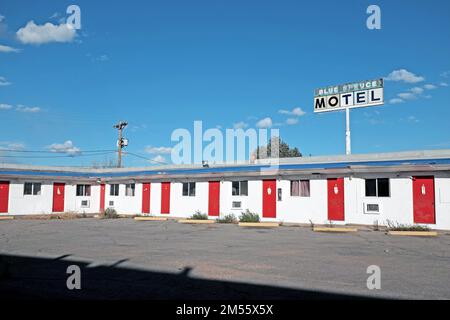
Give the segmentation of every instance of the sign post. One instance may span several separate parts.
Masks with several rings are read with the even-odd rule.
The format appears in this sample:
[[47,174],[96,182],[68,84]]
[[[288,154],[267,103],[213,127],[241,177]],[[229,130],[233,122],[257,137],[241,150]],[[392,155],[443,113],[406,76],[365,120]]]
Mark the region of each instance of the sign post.
[[384,86],[383,79],[375,79],[340,85],[315,89],[314,104],[314,113],[327,112],[345,110],[346,114],[346,153],[347,155],[351,154],[351,143],[350,120],[350,108],[356,108],[383,105],[384,103]]

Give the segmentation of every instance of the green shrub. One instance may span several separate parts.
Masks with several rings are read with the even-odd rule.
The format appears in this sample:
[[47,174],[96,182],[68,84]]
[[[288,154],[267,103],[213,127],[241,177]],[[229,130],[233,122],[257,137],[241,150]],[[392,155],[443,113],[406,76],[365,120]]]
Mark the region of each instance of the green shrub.
[[401,224],[396,222],[393,222],[389,220],[387,220],[387,229],[390,231],[429,231],[430,229],[428,226],[412,225]]
[[237,221],[237,219],[235,215],[233,214],[228,214],[221,218],[217,219],[217,222],[220,223],[236,223]]
[[199,211],[196,212],[196,213],[192,215],[190,219],[195,220],[208,220],[208,215],[206,214],[204,214]]
[[260,218],[258,214],[250,212],[248,209],[244,212],[242,212],[239,218],[239,221],[242,222],[259,222],[260,220]]
[[107,209],[103,211],[100,215],[101,218],[104,219],[115,219],[119,217],[115,209],[111,208],[107,208]]

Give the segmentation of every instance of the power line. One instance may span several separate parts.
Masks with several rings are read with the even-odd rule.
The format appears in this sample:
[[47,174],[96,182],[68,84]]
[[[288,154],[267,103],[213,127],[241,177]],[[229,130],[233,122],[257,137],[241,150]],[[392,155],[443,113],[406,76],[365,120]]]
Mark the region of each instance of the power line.
[[[27,153],[63,153],[63,152],[47,150],[26,150],[8,149],[4,149],[0,148],[0,152],[8,152]],[[117,150],[113,149],[108,149],[110,150],[105,149],[107,150],[84,150],[79,152],[82,153],[88,153],[107,152],[117,152]]]
[[110,152],[95,153],[85,154],[68,154],[64,155],[44,156],[36,156],[16,155],[0,155],[0,158],[25,158],[42,159],[63,158],[73,158],[91,156],[98,156],[116,153],[118,151],[114,151]]
[[166,162],[159,161],[152,159],[142,156],[141,155],[130,152],[127,152],[129,151],[123,153],[128,154],[145,160],[153,162],[160,164],[169,164]]

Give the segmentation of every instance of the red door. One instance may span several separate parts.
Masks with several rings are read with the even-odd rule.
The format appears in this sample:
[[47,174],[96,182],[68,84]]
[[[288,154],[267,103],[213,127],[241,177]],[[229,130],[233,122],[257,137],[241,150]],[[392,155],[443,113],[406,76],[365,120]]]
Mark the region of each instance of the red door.
[[170,212],[170,182],[162,182],[161,185],[161,213],[164,214],[169,214]]
[[276,180],[264,180],[263,183],[263,217],[266,218],[276,218]]
[[53,212],[64,212],[64,200],[65,188],[65,184],[63,183],[54,183],[53,194]]
[[7,181],[0,181],[0,213],[7,213],[8,211],[9,191],[9,182]]
[[211,216],[219,216],[220,208],[220,181],[210,181],[209,184],[209,194],[208,211],[208,215]]
[[328,179],[327,184],[328,182],[328,219],[336,221],[345,221],[344,196],[344,178],[334,178],[332,179]]
[[434,177],[430,176],[431,177],[413,177],[413,201],[414,223],[435,224],[435,198]]
[[151,184],[149,183],[143,183],[142,203],[142,213],[147,214],[151,213],[150,212],[150,196]]
[[100,187],[100,212],[103,212],[105,209],[105,184],[101,184]]

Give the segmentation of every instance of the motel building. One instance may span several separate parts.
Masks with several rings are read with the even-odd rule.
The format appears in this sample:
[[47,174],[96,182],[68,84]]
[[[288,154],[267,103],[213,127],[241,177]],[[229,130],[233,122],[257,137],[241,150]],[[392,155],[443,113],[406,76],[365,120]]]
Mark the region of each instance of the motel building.
[[15,164],[0,164],[0,215],[23,215],[71,212],[93,214],[112,207],[120,214],[127,215],[146,214],[177,218],[189,217],[197,211],[208,214],[211,220],[232,213],[238,216],[247,209],[260,215],[262,221],[278,221],[288,223],[340,224],[371,225],[377,223],[384,226],[388,220],[397,223],[426,225],[433,229],[450,230],[450,150],[429,151],[294,158],[275,160],[258,160],[254,163],[204,166],[200,165],[102,169],[19,165]]

